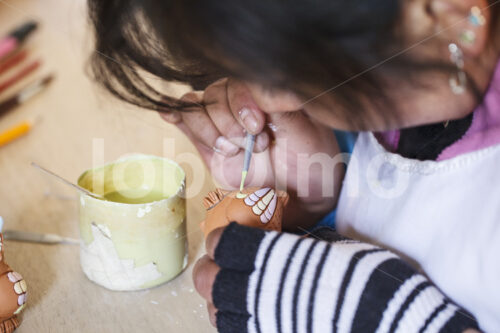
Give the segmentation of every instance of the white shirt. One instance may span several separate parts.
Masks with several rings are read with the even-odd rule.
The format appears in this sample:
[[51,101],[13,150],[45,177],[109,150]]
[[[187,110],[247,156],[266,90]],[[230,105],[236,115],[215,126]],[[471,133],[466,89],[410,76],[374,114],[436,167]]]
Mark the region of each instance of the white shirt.
[[361,133],[356,143],[346,176],[339,202],[336,225],[339,232],[345,236],[377,244],[393,250],[422,270],[445,294],[476,317],[482,330],[489,332],[500,332],[500,144],[440,162],[411,160],[386,151],[372,133]]

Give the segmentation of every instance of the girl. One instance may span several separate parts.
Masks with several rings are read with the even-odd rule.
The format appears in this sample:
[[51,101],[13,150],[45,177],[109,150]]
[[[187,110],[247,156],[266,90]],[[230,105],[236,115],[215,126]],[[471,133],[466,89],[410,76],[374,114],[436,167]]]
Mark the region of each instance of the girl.
[[[177,125],[193,141],[218,181],[233,188],[239,186],[244,132],[257,135],[251,185],[277,185],[285,187],[295,198],[284,220],[288,230],[304,230],[318,223],[332,226],[335,214],[337,231],[355,242],[323,230],[319,236],[332,242],[246,228],[235,224],[212,233],[207,240],[207,253],[194,268],[195,286],[206,300],[213,324],[222,332],[462,332],[468,330],[500,331],[500,290],[498,286],[500,241],[498,167],[500,160],[500,81],[498,23],[500,4],[493,0],[358,0],[276,1],[192,0],[88,0],[96,35],[96,53],[92,62],[95,79],[115,95],[135,105],[160,111],[164,119]],[[346,173],[338,167],[322,173],[340,151],[331,128],[360,132]],[[165,80],[190,84],[196,90],[177,101],[154,88],[146,72]]]

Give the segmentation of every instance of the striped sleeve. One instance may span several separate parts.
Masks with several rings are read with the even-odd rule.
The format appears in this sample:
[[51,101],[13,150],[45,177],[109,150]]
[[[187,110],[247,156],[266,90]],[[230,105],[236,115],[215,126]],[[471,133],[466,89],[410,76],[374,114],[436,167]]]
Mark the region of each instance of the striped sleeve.
[[451,302],[422,275],[417,272],[391,252],[369,244],[346,240],[331,243],[284,233],[266,232],[241,226],[233,223],[224,232],[215,253],[215,261],[221,268],[213,286],[213,300],[217,310],[217,327],[220,332],[278,333],[327,332],[375,332],[379,333],[408,332],[461,332],[469,328],[477,328],[477,323],[471,315]]

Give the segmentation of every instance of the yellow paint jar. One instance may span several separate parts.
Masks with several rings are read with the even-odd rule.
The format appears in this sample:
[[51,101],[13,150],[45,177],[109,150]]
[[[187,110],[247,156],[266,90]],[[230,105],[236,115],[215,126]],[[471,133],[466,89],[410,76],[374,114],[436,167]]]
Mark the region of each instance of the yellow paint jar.
[[112,290],[137,290],[156,286],[170,280],[179,274],[187,265],[187,251],[185,197],[185,173],[179,165],[173,161],[159,157],[143,155],[133,155],[110,164],[86,171],[78,178],[78,185],[99,196],[104,196],[103,200],[80,193],[79,225],[82,241],[80,255],[82,269],[88,278],[98,284]]

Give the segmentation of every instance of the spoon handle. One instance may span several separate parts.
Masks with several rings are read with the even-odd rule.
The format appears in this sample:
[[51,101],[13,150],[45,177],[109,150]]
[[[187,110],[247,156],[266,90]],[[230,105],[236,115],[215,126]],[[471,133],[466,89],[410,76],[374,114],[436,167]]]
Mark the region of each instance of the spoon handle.
[[74,184],[60,176],[42,167],[34,162],[32,162],[31,165],[36,168],[46,173],[47,174],[52,176],[64,183],[74,188],[79,191],[84,193],[92,197],[99,199],[104,199],[104,197],[91,192],[75,184]]

